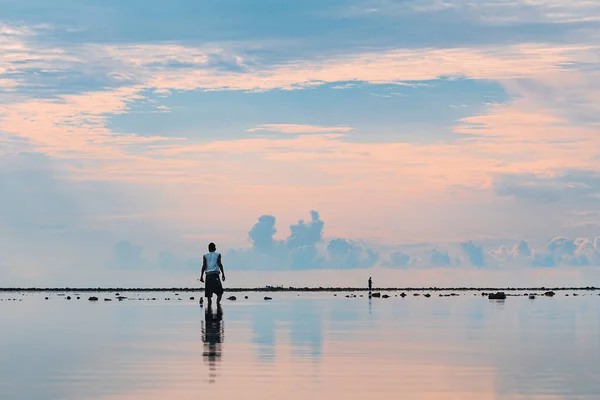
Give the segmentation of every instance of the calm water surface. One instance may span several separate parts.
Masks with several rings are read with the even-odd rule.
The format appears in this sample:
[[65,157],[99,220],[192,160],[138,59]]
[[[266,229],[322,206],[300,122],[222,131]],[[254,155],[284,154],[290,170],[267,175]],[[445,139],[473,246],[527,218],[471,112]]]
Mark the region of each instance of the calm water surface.
[[[393,297],[388,299],[348,298],[330,293],[274,293],[272,301],[263,301],[263,293],[236,293],[237,301],[224,301],[222,310],[202,308],[186,293],[125,293],[129,300],[106,302],[101,300],[116,294],[99,294],[101,302],[88,303],[89,292],[81,294],[81,300],[69,300],[54,293],[0,293],[0,399],[200,399],[210,395],[215,399],[481,399],[600,399],[600,297],[590,291],[575,297],[559,293],[553,298],[509,297],[505,302],[491,301],[469,292],[456,297]],[[154,297],[158,300],[139,300]]]

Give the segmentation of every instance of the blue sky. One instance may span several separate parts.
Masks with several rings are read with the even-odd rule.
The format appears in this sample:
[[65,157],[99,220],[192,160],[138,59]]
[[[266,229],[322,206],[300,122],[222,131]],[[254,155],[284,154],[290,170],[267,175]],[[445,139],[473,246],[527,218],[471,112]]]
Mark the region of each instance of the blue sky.
[[[208,241],[216,241],[236,272],[353,270],[356,275],[374,267],[412,277],[424,270],[501,271],[509,277],[525,269],[549,268],[582,277],[600,261],[600,168],[599,5],[584,1],[543,0],[538,2],[445,0],[293,2],[52,2],[1,0],[0,7],[0,183],[1,187],[0,278],[9,283],[38,285],[105,280],[115,282],[146,271],[150,284],[168,279],[185,285],[191,278]],[[267,215],[267,230],[268,251],[248,234]],[[321,226],[303,241],[291,240],[293,227],[312,225]]]

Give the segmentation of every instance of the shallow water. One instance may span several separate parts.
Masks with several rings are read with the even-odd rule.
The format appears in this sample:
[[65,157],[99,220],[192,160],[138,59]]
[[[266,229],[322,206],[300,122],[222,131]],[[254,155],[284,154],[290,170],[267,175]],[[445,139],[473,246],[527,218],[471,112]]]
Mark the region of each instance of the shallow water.
[[[221,316],[215,306],[210,315],[189,297],[198,293],[126,293],[128,300],[104,302],[103,297],[115,298],[115,294],[98,294],[100,302],[88,302],[89,293],[82,293],[80,301],[46,293],[0,293],[0,399],[197,399],[210,395],[216,399],[315,399],[319,398],[364,399],[600,399],[600,336],[600,297],[591,291],[575,297],[559,293],[553,298],[509,297],[505,302],[491,301],[478,294],[464,292],[458,297],[392,297],[388,299],[346,298],[341,293],[273,293],[273,301],[263,301],[264,293],[235,293],[238,301],[224,301]],[[158,300],[139,300],[154,297]]]

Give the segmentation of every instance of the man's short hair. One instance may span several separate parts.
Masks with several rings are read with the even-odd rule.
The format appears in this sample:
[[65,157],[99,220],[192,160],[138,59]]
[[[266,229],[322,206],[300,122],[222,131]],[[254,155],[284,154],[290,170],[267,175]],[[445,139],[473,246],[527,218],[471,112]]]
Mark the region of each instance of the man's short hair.
[[210,244],[209,242],[208,249],[210,252],[214,252],[216,250],[216,246],[215,244],[211,242]]

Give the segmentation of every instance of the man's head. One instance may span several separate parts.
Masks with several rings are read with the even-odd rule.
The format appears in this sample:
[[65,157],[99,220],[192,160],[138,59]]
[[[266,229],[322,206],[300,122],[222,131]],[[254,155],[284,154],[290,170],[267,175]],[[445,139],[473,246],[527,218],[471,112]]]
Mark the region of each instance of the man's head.
[[211,242],[208,246],[208,248],[209,252],[213,252],[216,251],[216,246],[215,244]]

